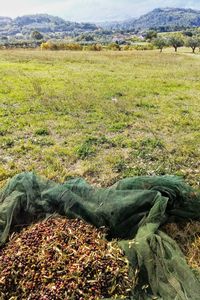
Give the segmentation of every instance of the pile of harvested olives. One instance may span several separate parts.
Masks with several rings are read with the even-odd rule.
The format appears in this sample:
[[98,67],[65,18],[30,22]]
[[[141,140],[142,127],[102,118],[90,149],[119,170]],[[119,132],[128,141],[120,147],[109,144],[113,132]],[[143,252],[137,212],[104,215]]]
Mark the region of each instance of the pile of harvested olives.
[[16,300],[28,299],[31,300],[58,300],[56,299],[88,300],[110,298],[123,298],[129,295],[134,280],[129,276],[129,264],[121,249],[117,245],[116,241],[108,242],[104,237],[105,233],[105,229],[98,229],[78,219],[67,219],[63,217],[54,216],[23,229],[21,232],[13,234],[8,242],[0,251],[0,299],[5,300],[11,299]]

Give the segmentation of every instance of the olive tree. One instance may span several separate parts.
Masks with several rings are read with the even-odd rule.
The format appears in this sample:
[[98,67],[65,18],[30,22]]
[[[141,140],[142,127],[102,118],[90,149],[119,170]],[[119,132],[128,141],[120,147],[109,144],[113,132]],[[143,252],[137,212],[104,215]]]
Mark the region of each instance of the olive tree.
[[157,38],[152,41],[153,45],[159,49],[160,49],[160,51],[161,53],[163,49],[167,44],[167,43],[166,39],[162,38],[163,37],[159,37]]
[[195,49],[198,47],[200,47],[200,39],[196,37],[192,37],[187,39],[185,44],[187,48],[188,47],[192,48],[192,53],[195,53]]
[[147,31],[145,35],[145,39],[150,41],[155,38],[157,38],[157,32],[154,30],[150,30],[148,31]]
[[177,36],[170,36],[168,40],[168,44],[173,47],[174,47],[175,51],[176,53],[178,48],[183,46],[184,45],[184,41],[181,37]]

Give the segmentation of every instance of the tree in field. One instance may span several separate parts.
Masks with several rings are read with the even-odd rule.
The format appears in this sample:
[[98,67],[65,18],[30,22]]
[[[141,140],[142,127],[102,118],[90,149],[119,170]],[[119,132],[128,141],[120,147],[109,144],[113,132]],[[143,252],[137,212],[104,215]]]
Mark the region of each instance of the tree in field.
[[148,30],[150,31],[146,32],[145,37],[145,39],[150,41],[155,38],[157,38],[157,32],[154,30]]
[[153,45],[159,49],[160,49],[160,51],[161,53],[163,49],[166,45],[167,47],[167,43],[166,39],[165,39],[161,37],[158,37],[156,38],[152,41]]
[[183,46],[184,45],[184,41],[181,37],[177,36],[171,36],[170,38],[169,36],[168,43],[169,45],[174,47],[175,51],[176,53],[178,48]]
[[31,33],[31,37],[35,40],[42,40],[43,39],[43,35],[38,31],[34,31]]
[[200,39],[196,37],[192,37],[187,39],[185,44],[187,48],[188,47],[191,47],[192,49],[192,53],[195,53],[195,49],[198,47],[200,47]]

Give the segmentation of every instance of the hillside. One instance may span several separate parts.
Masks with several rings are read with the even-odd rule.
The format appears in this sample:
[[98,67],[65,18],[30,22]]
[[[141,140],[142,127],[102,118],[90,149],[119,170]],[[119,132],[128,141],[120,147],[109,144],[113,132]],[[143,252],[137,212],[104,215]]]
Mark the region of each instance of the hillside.
[[167,31],[171,29],[181,28],[196,27],[200,26],[200,11],[191,9],[175,8],[158,8],[142,16],[137,19],[131,18],[124,21],[108,22],[103,22],[95,24],[87,23],[80,23],[67,21],[59,17],[46,14],[26,15],[12,19],[8,17],[0,17],[0,37],[22,35],[26,38],[34,31],[36,30],[44,34],[50,35],[50,37],[62,37],[66,35],[76,36],[83,33],[95,31],[101,28],[105,30],[120,31],[122,30],[127,31],[142,30],[152,28],[158,28],[164,31]]
[[200,26],[200,11],[190,9],[174,8],[158,8],[142,16],[134,22],[134,27],[137,28],[149,28],[153,27],[170,26],[174,26],[193,27]]
[[102,28],[106,30],[132,30],[134,27],[134,23],[136,19],[132,18],[124,21],[122,21],[116,22],[118,21],[106,22],[102,22],[96,24],[98,25]]
[[8,17],[1,17],[0,15],[0,26],[6,25],[11,23],[12,21],[12,19]]
[[53,33],[57,32],[62,33],[79,33],[83,32],[96,30],[97,26],[93,24],[87,23],[79,23],[66,21],[62,18],[45,14],[39,14],[35,15],[29,15],[18,17],[14,19],[4,17],[0,17],[0,36],[12,36],[17,34],[21,34],[26,35],[31,33],[32,31],[37,30],[43,33]]
[[162,27],[196,27],[200,26],[200,11],[191,9],[175,8],[158,8],[142,16],[137,19],[130,19],[123,22],[118,22],[102,23],[101,26],[107,29],[111,29],[130,30],[134,28],[137,30],[138,29],[161,28]]

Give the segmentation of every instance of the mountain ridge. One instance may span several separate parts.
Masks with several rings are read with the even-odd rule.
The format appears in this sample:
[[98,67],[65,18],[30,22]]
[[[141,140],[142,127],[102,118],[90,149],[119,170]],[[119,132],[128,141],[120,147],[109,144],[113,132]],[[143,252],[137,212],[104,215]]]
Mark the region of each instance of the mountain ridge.
[[157,8],[146,14],[137,19],[134,23],[134,27],[139,29],[139,27],[144,29],[153,27],[170,26],[178,26],[189,27],[200,26],[200,10],[196,10],[189,8],[190,9],[182,8],[173,8],[168,7],[164,8]]
[[36,30],[44,34],[47,33],[56,33],[54,32],[65,33],[76,32],[78,33],[96,30],[99,28],[95,24],[89,23],[82,23],[67,21],[60,17],[54,16],[47,14],[32,14],[17,17],[12,19],[12,18],[0,16],[0,35],[11,36],[19,34],[27,35]]
[[[189,8],[176,8],[167,7],[163,8],[156,8],[149,12],[143,15],[138,18],[130,18],[121,22],[116,22],[113,27],[113,23],[110,23],[110,28],[126,29],[130,28],[141,29],[158,28],[164,26],[175,27],[173,26],[188,27],[196,27],[200,26],[200,10],[197,10]],[[106,26],[109,30],[109,23],[105,24],[101,24],[102,27]]]
[[83,23],[68,21],[60,17],[54,16],[47,14],[37,14],[20,16],[15,18],[0,16],[0,36],[15,36],[19,34],[25,36],[29,35],[34,31],[38,31],[44,34],[48,34],[59,33],[61,38],[66,35],[71,35],[75,36],[82,33],[96,31],[101,28],[111,30],[127,30],[131,31],[138,30],[146,30],[152,28],[165,28],[182,27],[186,28],[193,27],[200,27],[200,10],[197,10],[189,8],[174,8],[167,7],[163,8],[157,8],[143,15],[136,19],[132,18],[123,21],[94,23]]

